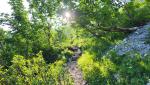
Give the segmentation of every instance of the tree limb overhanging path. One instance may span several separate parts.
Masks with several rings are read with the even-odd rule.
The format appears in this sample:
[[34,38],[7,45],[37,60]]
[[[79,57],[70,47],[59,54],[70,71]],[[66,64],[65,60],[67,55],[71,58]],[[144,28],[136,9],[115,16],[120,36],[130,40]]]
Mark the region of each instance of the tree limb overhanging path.
[[87,83],[83,78],[82,72],[78,67],[77,63],[77,59],[81,56],[82,52],[80,48],[76,46],[68,48],[70,50],[74,52],[74,54],[70,60],[69,61],[68,63],[67,61],[67,67],[70,74],[73,79],[74,83],[74,85],[89,85]]

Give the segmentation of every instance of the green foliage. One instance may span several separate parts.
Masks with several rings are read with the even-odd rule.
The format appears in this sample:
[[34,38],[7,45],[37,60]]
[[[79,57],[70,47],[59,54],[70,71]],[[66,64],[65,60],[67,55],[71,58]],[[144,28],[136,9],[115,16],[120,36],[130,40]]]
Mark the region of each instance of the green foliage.
[[35,85],[39,84],[56,85],[60,84],[65,85],[73,85],[72,80],[67,71],[63,67],[64,61],[58,61],[52,64],[46,64],[43,58],[41,53],[40,53],[36,56],[30,59],[26,59],[22,56],[18,55],[14,56],[13,61],[12,59],[12,64],[9,68],[5,70],[6,69],[1,68],[0,73],[1,71],[0,79],[0,83],[3,84],[22,84],[27,85],[25,84]]
[[5,30],[0,29],[0,64],[4,66],[10,65],[11,63],[10,62],[12,58],[12,54],[14,54],[14,51],[11,49],[14,49],[10,43],[12,43],[12,40],[10,40],[11,35],[10,34],[12,33],[8,32],[4,31]]
[[[11,5],[12,11],[12,15],[5,19],[3,20],[6,20],[1,23],[5,23],[9,24],[12,30],[11,33],[7,34],[10,37],[5,37],[7,38],[3,39],[3,52],[1,52],[0,56],[2,57],[0,60],[3,60],[2,63],[0,62],[2,64],[5,66],[7,66],[11,65],[11,61],[13,56],[16,55],[22,55],[26,57],[27,58],[31,57],[31,56],[36,54],[40,51],[43,51],[44,58],[49,64],[49,62],[53,62],[57,59],[58,59],[60,52],[61,54],[60,49],[56,49],[54,43],[52,35],[54,35],[54,33],[52,30],[52,25],[53,27],[52,21],[48,21],[48,19],[54,19],[52,18],[56,15],[56,11],[59,6],[60,2],[60,0],[50,0],[40,1],[28,0],[29,6],[28,12],[25,8],[23,4],[23,0],[9,0],[9,4]],[[30,14],[30,19],[29,17]]]
[[[116,53],[112,52],[106,56],[105,56],[98,61],[95,61],[94,56],[86,52],[82,56],[78,61],[78,64],[81,68],[83,72],[84,76],[84,77],[87,81],[89,85],[113,85],[128,85],[126,84],[135,85],[145,85],[148,81],[149,77],[150,79],[150,73],[149,75],[150,70],[149,68],[150,64],[150,60],[149,56],[145,56],[143,59],[139,54],[134,54],[134,56],[132,52],[129,54],[129,53],[122,56],[118,56]],[[132,54],[132,56],[131,58],[130,54]]]
[[132,1],[128,3],[124,6],[123,7],[122,15],[124,19],[122,19],[123,23],[123,26],[128,27],[129,26],[133,27],[134,26],[140,26],[145,24],[150,21],[150,15],[149,17],[150,13],[148,10],[150,10],[150,5],[148,3],[150,2],[142,2],[138,0],[132,0]]
[[106,58],[104,58],[99,61],[94,61],[93,56],[88,53],[86,53],[82,55],[82,56],[78,61],[78,63],[82,70],[85,78],[87,81],[89,85],[99,85],[99,84],[103,85],[107,84],[108,85],[115,82],[111,81],[112,80],[113,80],[112,74],[116,69],[116,67],[114,63],[108,59]]
[[[127,33],[131,31],[127,29],[135,26],[140,26],[145,24],[146,23],[150,21],[150,16],[149,18],[150,13],[149,10],[150,10],[149,6],[149,2],[145,0],[144,1],[136,0],[131,0],[130,2],[122,4],[119,4],[119,1],[121,0],[117,0],[118,2],[118,4],[110,0],[101,0],[94,1],[82,0],[78,1],[79,5],[76,5],[76,9],[74,9],[78,12],[77,23],[78,24],[85,29],[91,33],[95,35],[105,36],[108,32],[127,32]],[[126,28],[126,31],[125,30],[121,30],[121,28]]]
[[[10,0],[9,3],[12,8],[12,15],[8,17],[6,15],[0,22],[4,24],[10,25],[12,32],[6,32],[0,29],[0,84],[7,84],[32,85],[30,84],[37,85],[48,85],[73,85],[73,81],[64,65],[69,58],[73,56],[74,52],[69,51],[67,47],[77,46],[81,48],[83,55],[79,58],[78,63],[79,67],[83,70],[84,79],[85,79],[89,85],[145,85],[150,77],[150,60],[149,55],[142,57],[138,54],[133,52],[120,56],[119,56],[114,52],[109,52],[111,47],[123,39],[130,32],[128,29],[124,29],[127,31],[122,31],[121,28],[128,28],[135,26],[140,26],[150,21],[150,2],[147,0],[141,2],[138,0],[132,0],[130,2],[123,4],[119,3],[120,0],[117,0],[118,4],[112,1],[114,0],[62,0],[27,0],[29,7],[27,12],[23,4],[23,0]],[[63,13],[58,14],[62,10],[69,10],[74,13],[75,16],[71,16],[74,23],[64,24],[63,20],[59,22],[54,22],[58,20]],[[149,38],[148,36],[146,43],[149,43]],[[63,25],[57,27],[58,24]],[[132,54],[132,56],[129,55]]]
[[111,49],[111,46],[115,45],[117,43],[124,38],[125,34],[121,33],[110,33],[102,37],[96,37],[92,35],[89,34],[91,33],[87,33],[86,35],[85,33],[86,37],[83,37],[83,43],[85,44],[82,44],[82,49],[87,51],[91,53],[90,54],[94,55],[94,56],[96,60],[101,59],[101,57],[107,53],[107,51]]
[[117,57],[112,55],[111,58],[112,61],[116,64],[118,68],[117,67],[117,72],[120,76],[118,80],[117,79],[118,84],[136,84],[143,85],[147,83],[149,78],[150,78],[150,73],[149,75],[150,70],[149,68],[150,64],[149,62],[150,60],[149,55],[148,55],[144,57],[143,57],[139,54],[134,52],[134,55],[133,52],[130,52],[122,56],[117,56]]

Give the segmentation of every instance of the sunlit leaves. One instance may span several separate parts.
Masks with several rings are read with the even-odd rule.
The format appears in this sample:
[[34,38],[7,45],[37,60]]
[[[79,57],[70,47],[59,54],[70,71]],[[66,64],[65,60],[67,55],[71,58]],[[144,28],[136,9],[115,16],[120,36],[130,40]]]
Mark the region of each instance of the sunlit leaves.
[[63,67],[64,61],[58,61],[53,64],[46,64],[41,54],[42,53],[37,54],[37,55],[30,59],[25,59],[24,56],[17,55],[13,57],[12,64],[8,69],[9,70],[3,70],[0,66],[0,83],[3,84],[34,84],[46,84],[50,85],[61,84],[67,83],[64,85],[73,85],[73,84],[72,80],[68,74],[68,72]]

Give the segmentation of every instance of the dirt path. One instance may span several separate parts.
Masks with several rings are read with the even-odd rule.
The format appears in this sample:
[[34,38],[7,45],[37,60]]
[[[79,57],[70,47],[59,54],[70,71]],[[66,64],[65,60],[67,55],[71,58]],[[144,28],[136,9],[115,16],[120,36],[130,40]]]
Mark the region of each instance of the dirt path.
[[70,74],[74,81],[74,85],[87,85],[85,79],[84,81],[83,76],[81,70],[78,68],[77,63],[78,62],[75,61],[68,63],[68,70]]
[[74,81],[74,85],[88,85],[84,79],[83,78],[82,72],[78,67],[77,63],[77,59],[81,56],[82,53],[79,47],[73,47],[72,50],[74,53],[74,54],[70,60],[67,64],[67,67],[70,74]]

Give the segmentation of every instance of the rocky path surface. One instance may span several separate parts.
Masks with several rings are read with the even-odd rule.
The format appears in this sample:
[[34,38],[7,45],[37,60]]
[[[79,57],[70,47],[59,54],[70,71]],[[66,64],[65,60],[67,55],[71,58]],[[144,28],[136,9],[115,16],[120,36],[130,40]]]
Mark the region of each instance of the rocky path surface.
[[71,61],[73,62],[68,63],[68,70],[70,74],[74,81],[74,85],[87,85],[85,80],[83,78],[82,71],[78,68],[77,63],[76,61]]
[[81,56],[82,53],[79,47],[73,47],[68,50],[70,50],[74,52],[74,54],[67,64],[67,67],[70,74],[74,81],[74,85],[88,85],[84,79],[83,78],[82,72],[78,67],[77,63],[77,59]]

